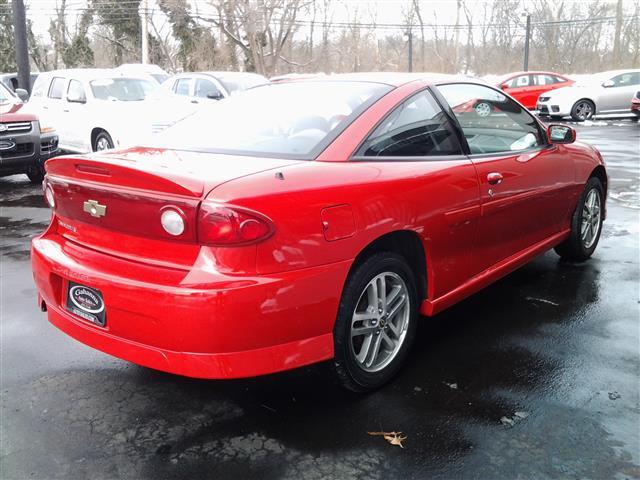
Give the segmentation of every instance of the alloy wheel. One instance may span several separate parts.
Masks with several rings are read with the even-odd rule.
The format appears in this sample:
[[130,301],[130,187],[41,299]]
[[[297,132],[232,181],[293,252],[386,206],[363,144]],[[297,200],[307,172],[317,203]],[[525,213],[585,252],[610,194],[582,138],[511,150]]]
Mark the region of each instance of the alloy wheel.
[[96,145],[96,151],[102,151],[107,150],[112,148],[112,147],[108,139],[104,137],[102,137],[97,140]]
[[598,237],[598,234],[601,227],[601,204],[600,195],[597,189],[593,188],[588,193],[585,199],[582,211],[580,233],[584,248],[587,249],[591,248]]
[[379,274],[370,281],[362,292],[352,316],[350,334],[350,343],[351,351],[360,368],[367,372],[376,372],[382,370],[393,360],[400,350],[406,337],[410,316],[410,305],[408,289],[403,279],[397,274],[393,272],[384,272]]
[[583,101],[578,103],[576,107],[576,116],[581,120],[586,120],[590,119],[593,115],[593,108],[590,102]]

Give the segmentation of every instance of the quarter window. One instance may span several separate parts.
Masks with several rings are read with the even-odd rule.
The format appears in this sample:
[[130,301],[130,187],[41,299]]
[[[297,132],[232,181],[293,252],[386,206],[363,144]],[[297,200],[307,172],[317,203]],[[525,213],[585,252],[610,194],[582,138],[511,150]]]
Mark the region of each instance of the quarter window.
[[175,91],[176,95],[189,96],[190,92],[190,87],[191,79],[189,78],[184,78],[182,79],[178,79],[175,86]]
[[52,99],[62,99],[64,90],[65,79],[60,77],[54,77],[49,90],[48,97]]
[[469,146],[470,153],[474,154],[511,152],[531,149],[542,145],[544,141],[538,124],[532,115],[517,103],[500,92],[482,85],[470,84],[450,84],[437,87],[451,107],[458,121]]
[[424,91],[415,95],[401,104],[372,132],[356,154],[356,156],[375,157],[417,157],[451,155],[462,154],[454,129],[430,92]]

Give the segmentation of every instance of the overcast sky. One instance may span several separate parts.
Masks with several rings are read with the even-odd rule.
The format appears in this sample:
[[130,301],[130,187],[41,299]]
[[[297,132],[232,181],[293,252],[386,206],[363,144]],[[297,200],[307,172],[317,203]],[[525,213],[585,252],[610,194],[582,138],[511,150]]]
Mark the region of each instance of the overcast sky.
[[[408,4],[408,0],[334,0],[335,10],[333,17],[333,22],[345,22],[352,19],[356,10],[361,13],[360,22],[368,22],[374,14],[377,23],[395,24],[402,23],[404,10]],[[28,10],[27,16],[33,23],[35,33],[48,43],[49,39],[48,31],[50,20],[55,14],[56,5],[60,0],[24,0]],[[437,23],[442,24],[454,24],[456,15],[456,0],[421,0],[425,23],[435,22],[433,11],[437,12]],[[67,0],[68,21],[71,28],[75,25],[75,18],[87,5],[87,0]],[[215,13],[207,0],[191,0],[192,7],[204,15]],[[470,6],[472,13],[480,10],[485,0],[466,0],[466,4]],[[157,27],[161,27],[164,22],[163,14],[155,13],[154,18]],[[154,11],[160,11],[155,0],[148,0],[148,7]],[[523,0],[521,4],[522,12],[526,11],[527,6],[532,4],[532,0]],[[584,0],[564,0],[564,4],[577,3],[582,3]],[[461,13],[460,22],[464,24],[464,17]],[[617,0],[603,0],[608,4]]]

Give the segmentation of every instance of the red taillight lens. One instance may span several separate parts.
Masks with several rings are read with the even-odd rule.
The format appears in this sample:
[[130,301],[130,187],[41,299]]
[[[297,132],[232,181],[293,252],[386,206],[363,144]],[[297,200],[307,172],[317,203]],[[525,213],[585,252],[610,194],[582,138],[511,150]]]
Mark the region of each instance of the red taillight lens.
[[260,214],[242,208],[205,201],[201,204],[198,220],[198,237],[199,243],[214,246],[236,246],[256,243],[266,239],[273,233],[274,227],[270,220]]

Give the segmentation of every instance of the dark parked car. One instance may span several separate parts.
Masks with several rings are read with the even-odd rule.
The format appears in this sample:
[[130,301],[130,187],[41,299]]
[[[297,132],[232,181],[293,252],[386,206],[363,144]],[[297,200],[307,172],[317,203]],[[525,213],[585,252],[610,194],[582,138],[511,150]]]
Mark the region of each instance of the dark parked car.
[[0,176],[4,176],[25,173],[33,183],[41,183],[44,177],[44,161],[58,152],[58,138],[53,128],[42,128],[36,116],[22,111],[23,103],[9,88],[0,83]]

